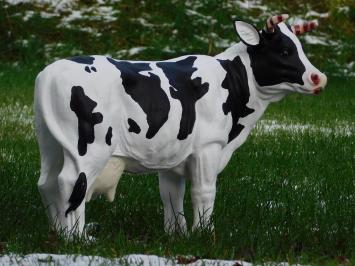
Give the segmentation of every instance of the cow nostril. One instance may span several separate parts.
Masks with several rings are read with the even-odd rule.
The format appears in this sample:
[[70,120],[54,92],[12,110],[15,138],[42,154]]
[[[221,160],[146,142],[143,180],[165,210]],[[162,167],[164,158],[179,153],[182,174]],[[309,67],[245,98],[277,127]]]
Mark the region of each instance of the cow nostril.
[[318,74],[313,73],[312,75],[311,73],[311,81],[316,85],[318,85],[320,82],[320,78]]

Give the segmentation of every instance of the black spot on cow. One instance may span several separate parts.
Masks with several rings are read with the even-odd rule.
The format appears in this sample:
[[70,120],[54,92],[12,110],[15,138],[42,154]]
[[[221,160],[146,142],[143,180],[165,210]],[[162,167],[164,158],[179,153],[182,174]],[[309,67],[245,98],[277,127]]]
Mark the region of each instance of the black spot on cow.
[[150,139],[154,137],[167,120],[170,109],[170,103],[168,97],[161,87],[159,77],[149,71],[149,77],[138,73],[140,72],[152,70],[149,65],[149,63],[133,63],[125,61],[117,61],[110,58],[106,59],[117,68],[121,73],[122,83],[126,93],[130,95],[134,101],[138,103],[146,115],[149,128],[146,134],[146,138]]
[[78,151],[80,156],[86,155],[87,149],[87,144],[93,143],[95,138],[94,131],[94,126],[97,124],[102,122],[103,118],[102,114],[98,112],[94,113],[92,111],[97,105],[97,103],[88,97],[84,92],[83,88],[79,86],[72,86],[71,96],[70,107],[73,112],[77,115],[78,121],[78,133],[79,137],[78,142]]
[[109,127],[105,137],[105,141],[107,145],[111,146],[111,140],[113,135],[112,134],[112,127]]
[[263,32],[261,45],[255,46],[254,47],[250,46],[247,50],[250,56],[251,66],[255,79],[260,86],[273,86],[284,82],[295,83],[302,85],[304,84],[302,76],[305,71],[305,67],[299,57],[296,45],[288,36],[281,32],[279,26],[275,26],[275,29],[273,33],[269,33]]
[[139,126],[133,119],[129,118],[128,119],[129,128],[128,131],[131,132],[138,134],[142,131],[141,130]]
[[75,57],[67,58],[67,60],[70,60],[80,64],[91,65],[92,65],[95,59],[94,57],[88,56],[73,56]]
[[227,73],[222,83],[222,87],[228,90],[228,96],[226,101],[222,106],[224,114],[227,115],[230,111],[233,120],[233,124],[230,133],[229,131],[228,143],[238,136],[244,127],[244,126],[238,123],[240,117],[245,117],[255,111],[254,110],[246,106],[249,101],[250,94],[249,90],[247,74],[245,67],[241,61],[240,57],[237,57],[232,60],[218,60]]
[[170,91],[171,97],[180,101],[182,108],[182,116],[180,122],[180,127],[179,132],[177,138],[180,140],[186,139],[192,132],[196,118],[195,103],[204,95],[208,92],[209,86],[208,82],[202,83],[201,77],[197,77],[193,79],[191,77],[193,73],[197,70],[193,65],[197,57],[195,56],[190,56],[182,60],[175,62],[160,62],[156,65],[161,68],[165,74],[169,81],[170,87]]
[[68,201],[70,204],[68,209],[66,210],[65,215],[67,218],[67,214],[72,211],[75,211],[80,205],[84,199],[86,194],[87,186],[87,181],[86,174],[82,172],[81,172],[73,188],[72,192]]
[[[80,64],[91,65],[94,63],[95,58],[90,56],[73,56],[75,57],[68,58],[66,59]],[[93,66],[90,68],[89,66],[85,66],[84,70],[89,73],[91,73],[91,71],[97,72],[97,69]]]

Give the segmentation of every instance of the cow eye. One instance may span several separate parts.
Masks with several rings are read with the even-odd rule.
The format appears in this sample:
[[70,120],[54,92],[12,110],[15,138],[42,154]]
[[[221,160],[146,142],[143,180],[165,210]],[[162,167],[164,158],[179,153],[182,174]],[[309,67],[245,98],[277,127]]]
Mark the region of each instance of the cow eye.
[[283,49],[285,50],[282,50],[280,54],[282,57],[286,57],[289,56],[289,51],[287,49]]

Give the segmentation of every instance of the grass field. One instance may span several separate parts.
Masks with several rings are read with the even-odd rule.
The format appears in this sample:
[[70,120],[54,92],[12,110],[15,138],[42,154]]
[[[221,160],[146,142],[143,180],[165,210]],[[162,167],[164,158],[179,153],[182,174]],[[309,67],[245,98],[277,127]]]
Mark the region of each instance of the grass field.
[[[114,203],[108,203],[102,198],[87,204],[87,223],[100,223],[101,228],[94,243],[84,243],[81,239],[68,243],[50,233],[47,219],[36,185],[39,174],[39,153],[33,130],[33,114],[32,107],[34,78],[44,64],[58,56],[70,56],[81,52],[96,53],[110,50],[114,41],[122,49],[116,54],[133,58],[155,59],[196,52],[215,54],[224,48],[212,43],[222,43],[216,36],[208,42],[191,39],[195,32],[223,32],[223,26],[207,27],[202,17],[196,29],[187,28],[186,6],[177,5],[175,21],[167,15],[172,7],[156,0],[157,6],[150,4],[141,6],[145,14],[151,14],[151,21],[168,24],[159,28],[150,28],[148,33],[140,34],[146,27],[134,29],[119,24],[115,30],[124,36],[120,43],[117,36],[95,46],[89,43],[87,47],[78,37],[87,37],[86,32],[79,36],[75,29],[58,30],[48,33],[59,18],[46,19],[47,26],[36,14],[28,20],[28,36],[15,13],[25,13],[26,9],[40,11],[40,7],[27,4],[0,8],[1,34],[6,30],[3,25],[10,22],[18,40],[28,39],[28,46],[21,46],[9,37],[2,45],[1,59],[0,68],[0,254],[16,253],[25,254],[34,252],[75,253],[115,257],[133,253],[153,254],[170,257],[179,254],[189,254],[203,258],[240,259],[256,262],[272,260],[319,264],[335,264],[349,260],[355,265],[355,120],[355,78],[345,74],[353,65],[341,72],[331,72],[337,67],[321,57],[329,48],[310,45],[306,46],[313,54],[314,61],[324,67],[329,77],[329,86],[319,97],[292,95],[270,107],[247,141],[234,155],[231,161],[219,177],[214,215],[215,234],[205,231],[192,233],[188,236],[177,235],[169,236],[163,232],[163,212],[159,194],[157,177],[153,175],[136,176],[124,175],[120,182]],[[346,41],[332,58],[342,65],[347,65],[352,57],[353,36],[347,32],[343,37]],[[219,7],[211,0],[204,7],[196,7],[200,13],[207,14],[225,24],[229,18],[224,17],[225,6]],[[113,7],[125,10],[132,16],[138,11],[124,1],[118,1]],[[187,223],[192,224],[192,211],[188,189],[185,201]],[[172,24],[178,29],[179,36],[169,40]],[[61,37],[71,41],[63,45],[49,46],[50,42],[58,42]],[[148,46],[135,55],[128,47]],[[103,31],[103,39],[112,29],[112,24],[108,23],[108,28]],[[282,1],[274,0],[272,4],[277,6]],[[31,32],[37,34],[37,38],[31,38]],[[96,23],[91,21],[90,27],[95,28]],[[316,5],[316,1],[311,1],[311,5]],[[191,40],[189,46],[184,45]],[[215,7],[216,13],[211,12]]]
[[[36,187],[36,182],[39,175],[39,154],[32,127],[32,111],[27,96],[16,98],[17,90],[21,88],[29,98],[33,91],[25,86],[12,90],[12,82],[27,84],[26,74],[9,72],[0,77],[1,93],[8,91],[8,98],[0,106],[1,127],[0,140],[0,204],[1,208],[0,241],[7,243],[4,252],[28,253],[36,252],[73,253],[94,254],[111,257],[132,253],[142,253],[170,256],[178,254],[191,254],[204,258],[244,259],[249,260],[268,259],[312,261],[336,258],[342,256],[354,259],[355,236],[354,157],[354,122],[352,118],[354,109],[354,79],[345,80],[333,79],[324,93],[318,97],[294,95],[272,106],[244,146],[236,153],[228,166],[219,177],[214,219],[216,229],[214,236],[207,232],[195,233],[187,237],[178,236],[170,237],[164,234],[162,206],[159,196],[157,177],[153,175],[141,176],[125,175],[120,182],[115,202],[110,204],[101,199],[88,203],[87,222],[98,222],[101,226],[97,241],[91,244],[69,243],[48,236],[48,223]],[[186,202],[187,220],[190,225],[192,216],[188,192]]]

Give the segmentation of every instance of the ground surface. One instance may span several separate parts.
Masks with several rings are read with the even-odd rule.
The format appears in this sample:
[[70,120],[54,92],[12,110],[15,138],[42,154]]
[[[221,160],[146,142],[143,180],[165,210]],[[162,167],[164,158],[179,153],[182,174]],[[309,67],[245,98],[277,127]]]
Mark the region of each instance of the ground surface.
[[[162,206],[159,196],[157,177],[153,175],[137,176],[125,175],[119,184],[115,202],[110,204],[101,199],[88,203],[87,222],[99,223],[101,227],[96,242],[88,243],[78,240],[69,244],[47,232],[49,227],[36,185],[39,174],[39,156],[32,125],[33,117],[32,107],[34,77],[43,66],[57,57],[66,57],[79,54],[110,54],[116,57],[150,59],[163,59],[189,53],[216,54],[237,39],[233,34],[230,20],[233,14],[249,18],[253,16],[258,25],[263,25],[262,18],[270,14],[271,5],[278,6],[280,11],[297,11],[297,17],[308,12],[276,0],[265,6],[262,1],[225,1],[222,6],[210,1],[193,1],[182,4],[158,1],[154,4],[137,1],[133,4],[122,1],[97,2],[91,1],[86,5],[70,1],[52,1],[56,6],[45,0],[21,4],[14,1],[0,1],[1,64],[0,72],[0,253],[71,253],[115,257],[135,253],[143,253],[171,257],[181,254],[197,256],[201,258],[238,259],[257,262],[270,260],[311,263],[355,262],[355,170],[354,119],[355,111],[354,44],[353,33],[341,27],[354,24],[354,9],[345,4],[334,5],[326,1],[322,4],[310,2],[307,6],[313,8],[309,17],[339,24],[340,31],[327,26],[318,33],[304,40],[307,52],[311,54],[312,61],[329,75],[329,86],[319,97],[293,95],[271,106],[248,140],[233,157],[230,163],[219,177],[214,217],[215,234],[204,231],[185,236],[177,235],[170,237],[164,234]],[[188,190],[185,202],[187,222],[191,225],[192,215]],[[174,17],[168,14],[173,7],[176,12]]]

